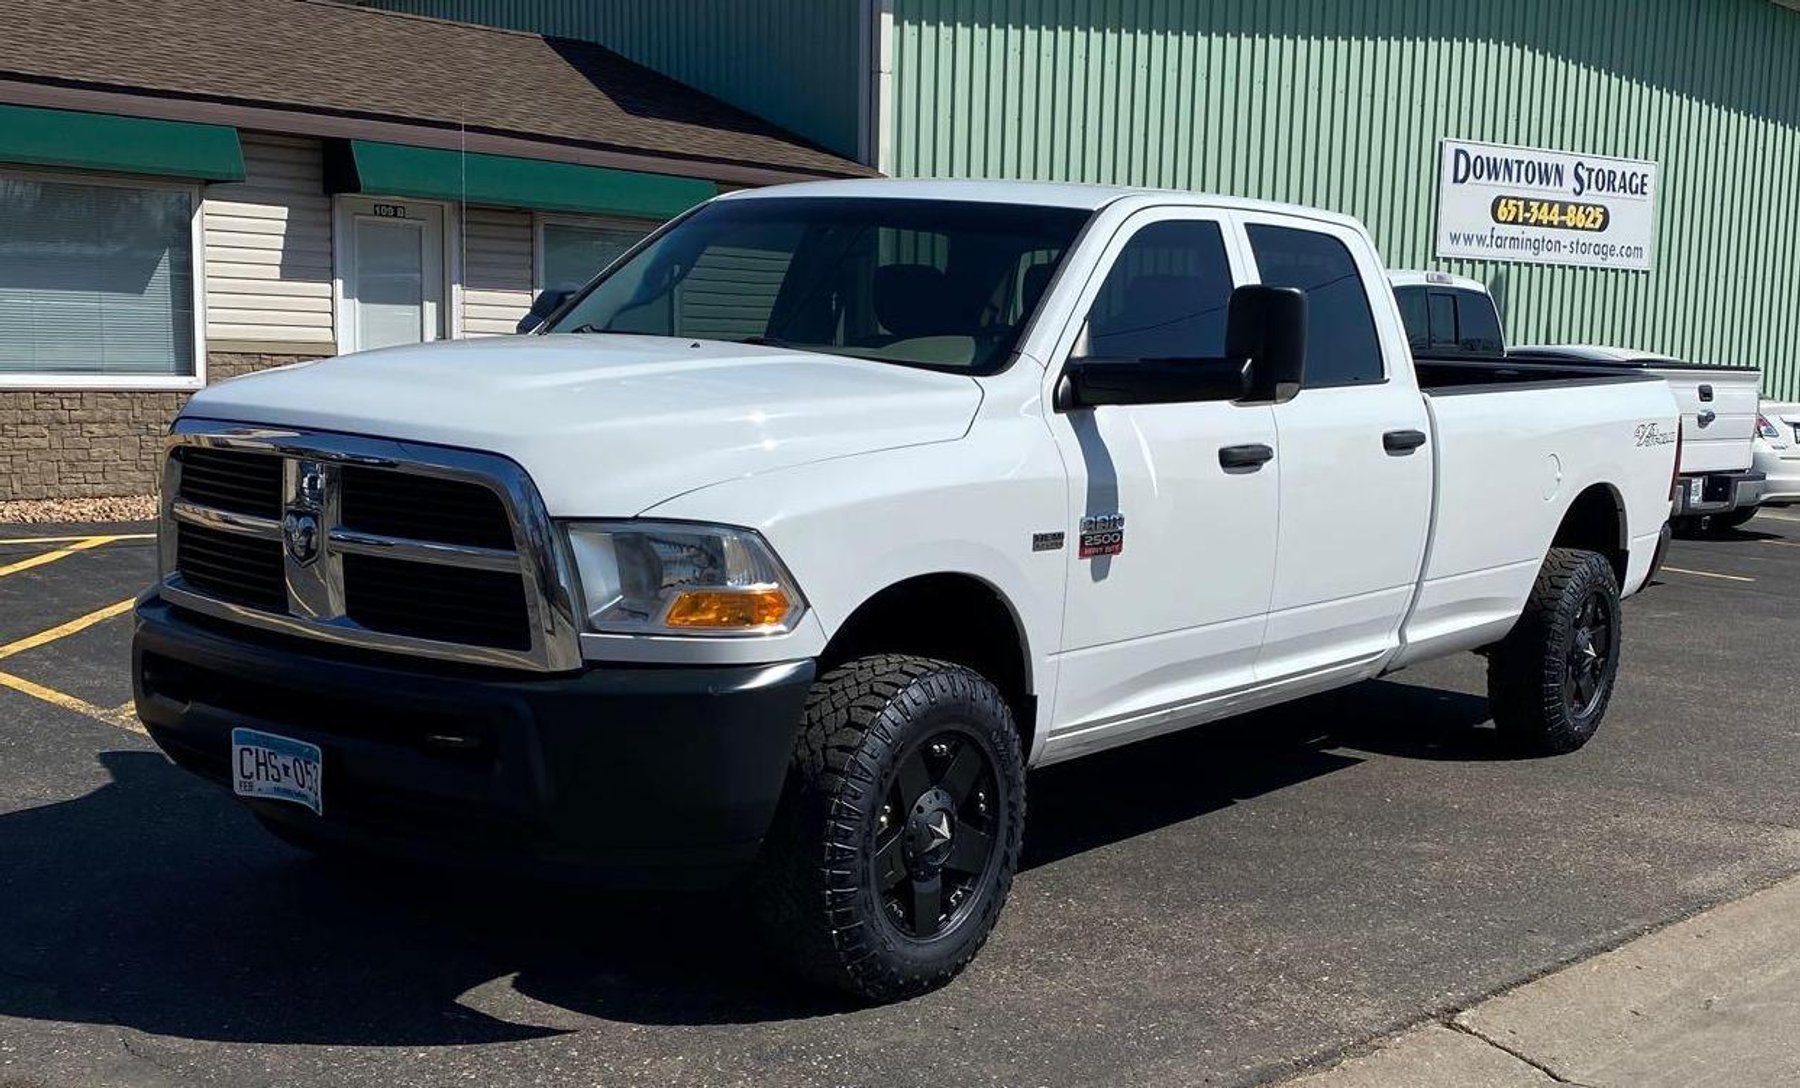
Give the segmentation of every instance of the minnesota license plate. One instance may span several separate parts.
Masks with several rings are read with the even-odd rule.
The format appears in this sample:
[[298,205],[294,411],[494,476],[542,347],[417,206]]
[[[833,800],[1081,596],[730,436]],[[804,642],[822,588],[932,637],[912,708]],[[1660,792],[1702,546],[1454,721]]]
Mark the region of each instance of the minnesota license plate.
[[283,800],[309,807],[315,814],[322,814],[321,789],[322,752],[318,746],[290,738],[245,728],[234,728],[231,735],[233,789],[238,796]]

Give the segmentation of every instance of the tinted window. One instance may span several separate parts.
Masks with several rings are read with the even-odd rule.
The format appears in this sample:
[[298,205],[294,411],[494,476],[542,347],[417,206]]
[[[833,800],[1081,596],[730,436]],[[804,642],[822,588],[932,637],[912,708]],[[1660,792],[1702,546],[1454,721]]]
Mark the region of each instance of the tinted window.
[[1307,389],[1382,381],[1384,374],[1382,354],[1365,287],[1348,249],[1334,237],[1312,231],[1255,224],[1246,228],[1264,285],[1300,288],[1308,294],[1308,345],[1305,382]]
[[1457,302],[1458,343],[1463,351],[1489,355],[1500,355],[1504,353],[1504,340],[1496,308],[1490,296],[1472,291],[1457,291],[1455,295]]
[[624,333],[766,343],[932,368],[990,372],[1002,365],[1064,254],[1088,216],[1084,211],[995,204],[876,198],[757,198],[711,203],[679,222],[598,281],[551,329],[551,333]]
[[1396,288],[1396,297],[1411,347],[1421,349],[1428,347],[1430,342],[1427,290],[1421,287]]
[[1456,305],[1455,300],[1448,292],[1432,292],[1429,297],[1430,343],[1433,347],[1455,347],[1458,343]]
[[1150,224],[1133,235],[1117,258],[1089,312],[1085,356],[1105,359],[1224,358],[1226,318],[1233,282],[1221,230],[1217,222],[1174,220]]

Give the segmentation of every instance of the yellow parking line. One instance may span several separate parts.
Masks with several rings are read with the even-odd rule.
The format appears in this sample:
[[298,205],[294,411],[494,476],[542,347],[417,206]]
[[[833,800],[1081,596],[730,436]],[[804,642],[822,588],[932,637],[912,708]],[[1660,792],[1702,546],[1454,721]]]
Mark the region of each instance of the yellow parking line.
[[1666,572],[1749,583],[1756,582],[1755,578],[1751,577],[1685,569],[1666,565],[1659,569]]
[[85,716],[114,727],[141,734],[146,732],[136,718],[133,703],[111,710],[99,707],[77,697],[35,683],[10,673],[0,672],[0,685]]
[[0,660],[76,633],[120,614],[130,609],[135,602],[134,597],[107,606],[42,632],[0,646]]
[[28,545],[65,544],[93,540],[105,542],[155,539],[156,533],[137,533],[133,534],[117,534],[97,536],[92,535],[78,536],[54,536],[23,538],[16,538],[0,536],[0,545]]
[[111,538],[105,537],[92,537],[53,551],[43,553],[0,567],[0,577],[16,573],[58,561],[76,553],[96,548],[109,542]]

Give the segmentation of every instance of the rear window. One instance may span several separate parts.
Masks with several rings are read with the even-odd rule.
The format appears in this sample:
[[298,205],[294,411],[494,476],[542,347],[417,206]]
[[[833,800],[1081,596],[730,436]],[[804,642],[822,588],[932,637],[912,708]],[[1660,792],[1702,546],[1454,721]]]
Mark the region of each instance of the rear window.
[[1410,286],[1395,289],[1395,294],[1411,348],[1417,353],[1504,356],[1505,346],[1498,315],[1492,299],[1485,293],[1463,289]]
[[1308,296],[1308,342],[1304,388],[1334,387],[1383,381],[1385,375],[1379,340],[1366,288],[1348,248],[1335,237],[1314,231],[1251,223],[1246,230],[1264,285],[1304,289]]

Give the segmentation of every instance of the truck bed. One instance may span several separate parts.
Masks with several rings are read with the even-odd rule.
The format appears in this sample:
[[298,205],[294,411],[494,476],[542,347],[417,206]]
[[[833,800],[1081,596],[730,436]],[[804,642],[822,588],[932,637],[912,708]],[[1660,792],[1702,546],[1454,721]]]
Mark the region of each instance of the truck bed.
[[1659,379],[1642,368],[1552,360],[1526,360],[1514,358],[1414,354],[1415,368],[1421,390],[1435,396],[1488,392],[1503,388],[1552,384],[1567,386],[1600,385],[1653,381]]

